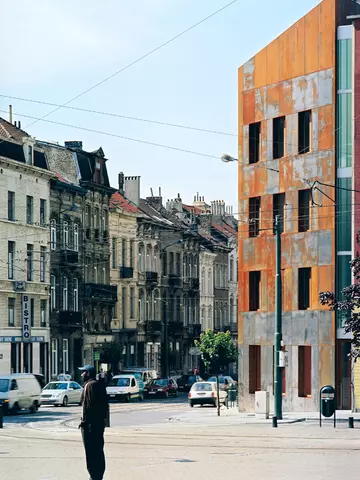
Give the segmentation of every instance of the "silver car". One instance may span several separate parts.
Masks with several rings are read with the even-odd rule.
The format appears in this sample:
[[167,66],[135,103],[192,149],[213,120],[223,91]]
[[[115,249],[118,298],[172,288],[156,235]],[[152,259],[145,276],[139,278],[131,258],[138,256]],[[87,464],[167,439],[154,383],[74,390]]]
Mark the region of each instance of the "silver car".
[[65,407],[69,404],[76,404],[80,405],[80,401],[83,388],[77,382],[71,381],[54,381],[49,383],[43,388],[41,396],[41,405],[54,405],[58,406],[61,405]]

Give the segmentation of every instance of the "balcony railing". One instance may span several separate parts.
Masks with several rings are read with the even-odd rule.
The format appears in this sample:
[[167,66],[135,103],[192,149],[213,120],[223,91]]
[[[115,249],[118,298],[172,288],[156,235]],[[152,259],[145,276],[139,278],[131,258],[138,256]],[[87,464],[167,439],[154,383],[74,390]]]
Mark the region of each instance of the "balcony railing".
[[173,274],[169,274],[169,286],[174,287],[181,287],[181,277],[179,275]]
[[82,326],[82,314],[81,312],[71,311],[59,311],[58,314],[58,319],[60,326],[64,326],[77,328],[81,328]]
[[129,267],[121,266],[120,269],[120,278],[123,279],[132,279],[133,277],[133,267]]
[[229,323],[228,325],[223,325],[221,330],[224,332],[228,332],[226,331],[232,332],[232,327]]
[[182,334],[183,332],[183,323],[181,322],[169,322],[167,328],[168,326],[168,333],[169,335]]
[[79,260],[79,255],[78,251],[76,251],[65,249],[67,250],[61,250],[60,253],[60,260],[64,263],[70,265],[74,265],[78,264]]
[[150,271],[146,271],[146,282],[151,283],[157,283],[158,281],[158,273],[156,272]]
[[85,283],[83,286],[83,297],[86,299],[92,299],[115,302],[117,301],[117,286],[105,284]]
[[201,333],[201,324],[190,324],[188,328],[188,333],[189,337],[195,338],[199,338]]
[[160,335],[162,332],[162,322],[160,321],[159,321],[150,320],[146,321],[146,333],[152,335]]

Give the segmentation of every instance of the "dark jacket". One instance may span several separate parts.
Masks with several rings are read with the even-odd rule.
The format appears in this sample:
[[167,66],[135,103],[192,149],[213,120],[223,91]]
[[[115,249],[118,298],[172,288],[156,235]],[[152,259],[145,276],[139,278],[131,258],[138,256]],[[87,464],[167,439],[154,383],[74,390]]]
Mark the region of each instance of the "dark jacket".
[[105,385],[103,381],[98,381],[94,379],[89,379],[84,385],[81,400],[83,409],[82,422],[83,424],[95,426],[105,426],[105,422],[108,412],[108,403]]

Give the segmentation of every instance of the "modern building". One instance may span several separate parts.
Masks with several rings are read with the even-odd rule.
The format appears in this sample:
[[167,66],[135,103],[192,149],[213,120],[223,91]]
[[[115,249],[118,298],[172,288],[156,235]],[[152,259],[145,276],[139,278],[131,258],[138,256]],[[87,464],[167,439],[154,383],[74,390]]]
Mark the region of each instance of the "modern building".
[[17,126],[0,118],[0,193],[2,200],[0,204],[0,226],[1,230],[0,265],[0,374],[35,372],[42,374],[49,379],[49,349],[50,335],[48,310],[50,285],[49,263],[49,225],[50,181],[52,177],[43,151],[35,145],[35,140]]
[[320,4],[243,65],[239,70],[239,258],[239,364],[240,411],[254,410],[255,391],[266,390],[273,394],[273,352],[275,321],[275,243],[274,228],[275,216],[279,217],[281,233],[283,347],[288,354],[288,363],[283,373],[283,406],[285,411],[318,411],[319,390],[323,384],[336,385],[338,407],[346,409],[351,407],[350,364],[349,360],[350,338],[344,332],[342,319],[319,304],[319,292],[330,290],[339,294],[341,288],[351,282],[349,263],[352,252],[352,191],[354,138],[352,130],[356,92],[354,60],[357,31],[349,16],[359,14],[359,4],[349,0],[323,0]]

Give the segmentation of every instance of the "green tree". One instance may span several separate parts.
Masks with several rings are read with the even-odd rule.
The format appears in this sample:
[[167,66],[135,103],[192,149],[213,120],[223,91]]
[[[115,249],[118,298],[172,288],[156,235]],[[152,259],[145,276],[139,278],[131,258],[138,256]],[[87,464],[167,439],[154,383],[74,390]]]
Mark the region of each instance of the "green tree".
[[216,333],[209,330],[205,333],[201,334],[200,341],[195,341],[195,345],[200,349],[202,359],[206,368],[216,375],[217,393],[217,413],[220,417],[219,380],[219,375],[221,367],[226,367],[237,360],[237,350],[234,344],[229,331],[227,332],[220,332]]
[[107,342],[103,344],[101,352],[101,357],[104,363],[111,364],[112,371],[118,371],[119,363],[122,359],[123,355],[123,348],[121,344],[117,342],[113,341],[111,342]]

